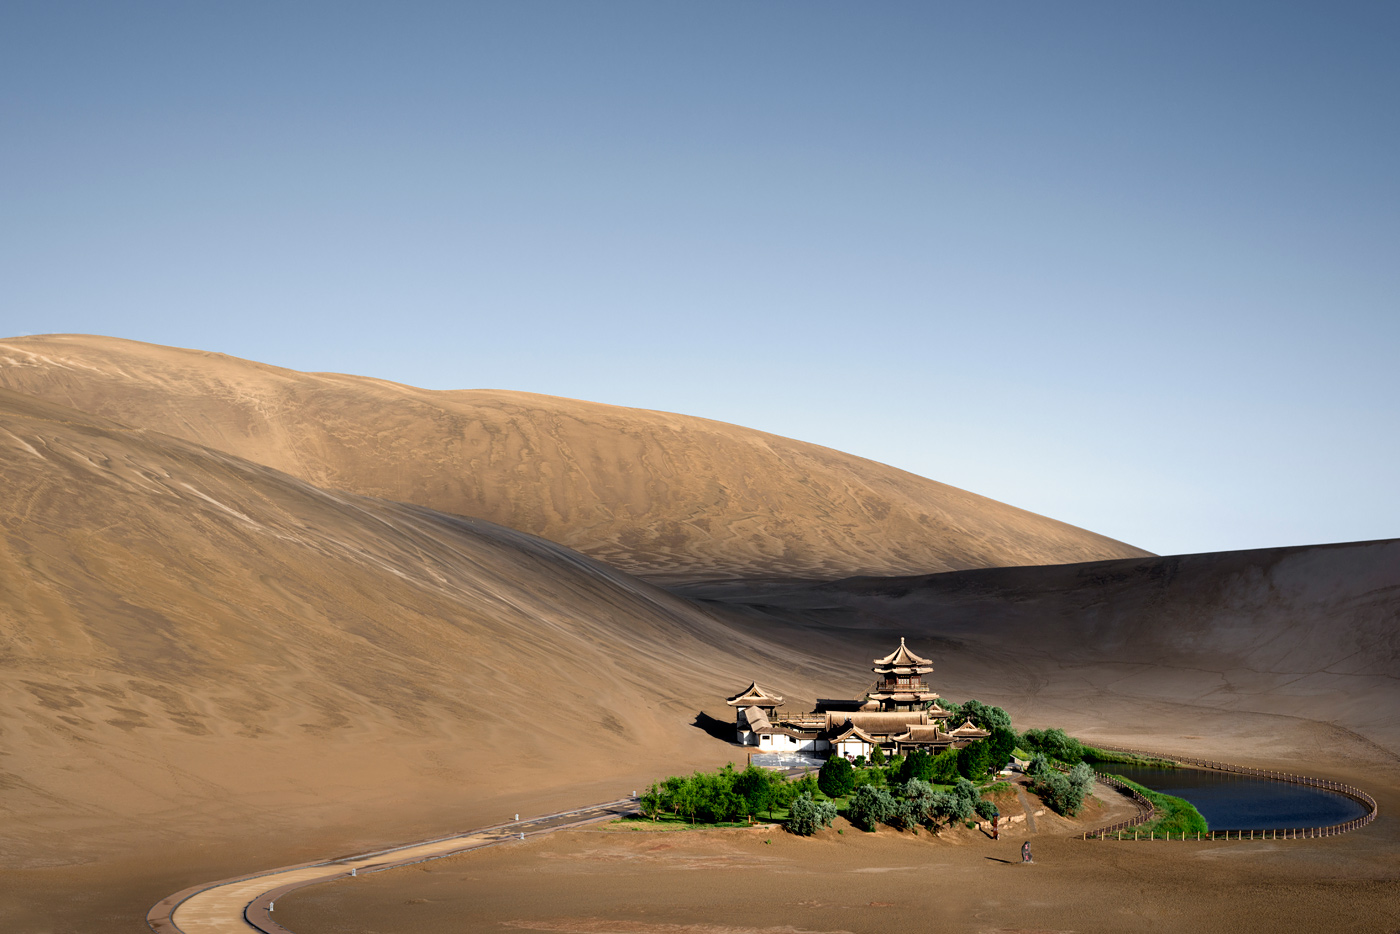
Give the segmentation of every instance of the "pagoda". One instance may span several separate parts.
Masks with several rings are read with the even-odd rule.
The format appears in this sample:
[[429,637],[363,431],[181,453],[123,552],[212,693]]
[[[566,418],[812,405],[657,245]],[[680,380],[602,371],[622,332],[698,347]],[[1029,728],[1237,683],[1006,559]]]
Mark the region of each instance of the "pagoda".
[[916,655],[906,648],[904,637],[900,639],[900,646],[891,654],[875,660],[873,670],[880,678],[875,687],[868,695],[869,700],[878,702],[881,712],[904,712],[923,711],[935,708],[939,695],[932,691],[922,676],[933,671],[931,661]]

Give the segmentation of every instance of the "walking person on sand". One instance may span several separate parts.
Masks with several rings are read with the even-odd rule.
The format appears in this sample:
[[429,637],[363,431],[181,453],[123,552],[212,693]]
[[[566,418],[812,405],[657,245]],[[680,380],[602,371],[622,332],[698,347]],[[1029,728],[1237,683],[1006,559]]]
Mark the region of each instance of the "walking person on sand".
[[1023,844],[1022,851],[1022,863],[1029,863],[1033,862],[1031,851],[1030,841],[1028,840]]

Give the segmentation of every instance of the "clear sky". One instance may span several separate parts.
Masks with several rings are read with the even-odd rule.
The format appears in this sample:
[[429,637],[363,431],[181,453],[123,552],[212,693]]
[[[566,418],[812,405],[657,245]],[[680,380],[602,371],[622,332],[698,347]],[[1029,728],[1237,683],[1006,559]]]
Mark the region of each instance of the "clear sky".
[[9,1],[0,6],[0,335],[81,331],[218,351],[294,368],[362,373],[428,387],[526,390],[716,418],[841,448],[1168,554],[1400,536],[1400,3],[823,3],[819,2],[81,3]]

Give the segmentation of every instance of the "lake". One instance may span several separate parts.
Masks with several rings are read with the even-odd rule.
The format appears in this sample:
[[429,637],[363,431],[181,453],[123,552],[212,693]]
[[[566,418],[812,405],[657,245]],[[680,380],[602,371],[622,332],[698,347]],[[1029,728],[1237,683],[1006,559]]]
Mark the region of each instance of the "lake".
[[1249,830],[1320,827],[1341,823],[1362,817],[1368,812],[1363,804],[1346,796],[1322,789],[1280,781],[1194,768],[1167,769],[1104,763],[1096,767],[1103,772],[1117,774],[1157,791],[1185,799],[1197,808],[1213,830]]

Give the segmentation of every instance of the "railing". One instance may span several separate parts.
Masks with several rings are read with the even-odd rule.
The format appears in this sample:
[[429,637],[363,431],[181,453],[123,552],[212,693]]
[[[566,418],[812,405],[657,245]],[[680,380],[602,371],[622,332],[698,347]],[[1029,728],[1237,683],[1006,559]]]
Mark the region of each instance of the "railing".
[[[1127,748],[1097,745],[1101,749],[1192,765],[1197,767],[1315,787],[1341,794],[1359,802],[1367,808],[1366,815],[1343,823],[1321,827],[1299,828],[1282,828],[1266,830],[1220,830],[1194,834],[1194,840],[1293,839],[1308,839],[1336,835],[1363,827],[1375,820],[1379,813],[1378,804],[1369,793],[1345,783],[1275,770],[1250,768],[1217,761],[1149,752]],[[1116,839],[1124,839],[1122,833],[1145,820],[1134,820],[1083,833],[1082,839],[1106,839],[1108,834],[1117,834]],[[1185,830],[1178,838],[1167,834],[1159,838],[1154,831],[1149,831],[1149,840],[1192,839]],[[1096,772],[1099,780],[1127,789],[1124,785],[1106,774]],[[1140,839],[1138,830],[1131,839]],[[1143,797],[1133,791],[1135,799]]]
[[1091,836],[1102,838],[1105,834],[1124,831],[1129,828],[1149,822],[1154,819],[1156,812],[1152,802],[1135,789],[1113,776],[1096,772],[1095,775],[1097,780],[1112,787],[1129,796],[1138,808],[1134,818],[1084,833],[1083,839],[1087,839]]

